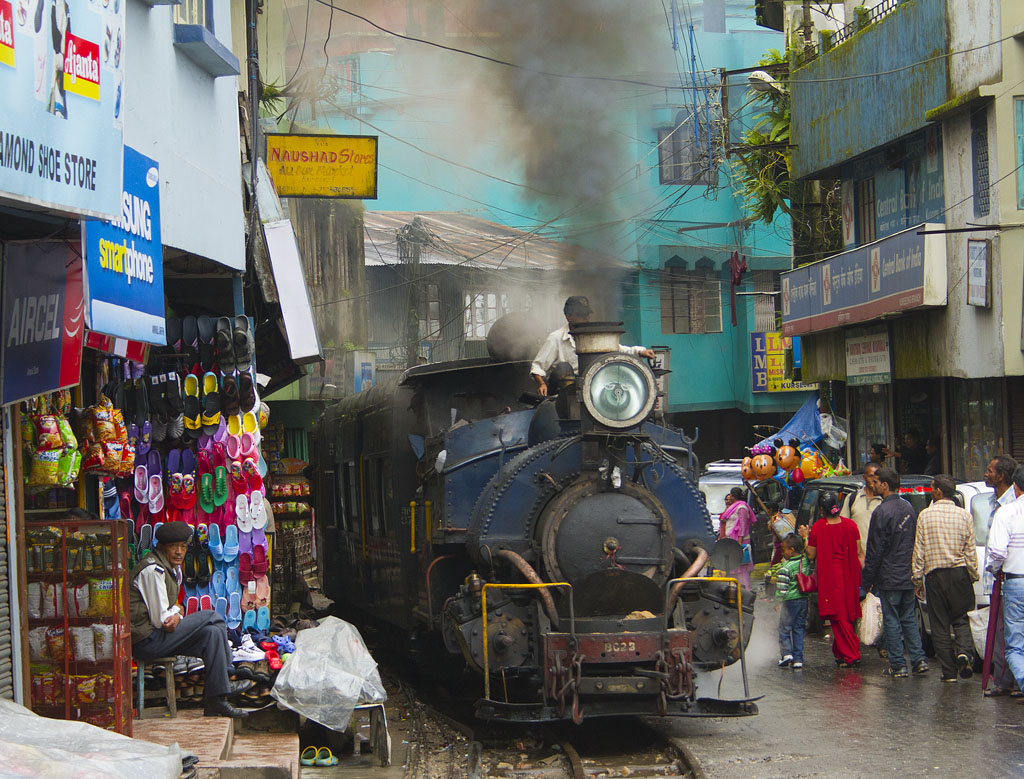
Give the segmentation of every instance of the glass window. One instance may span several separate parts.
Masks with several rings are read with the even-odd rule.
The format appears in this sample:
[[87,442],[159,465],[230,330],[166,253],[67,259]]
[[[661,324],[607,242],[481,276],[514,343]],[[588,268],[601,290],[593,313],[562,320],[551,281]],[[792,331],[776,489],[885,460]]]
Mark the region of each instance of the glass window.
[[987,541],[991,511],[991,502],[992,492],[972,496],[970,509],[974,522],[975,527],[976,543],[977,546],[985,546]]
[[1014,97],[1016,157],[1017,168],[1016,173],[1018,210],[1024,210],[1024,97]]
[[818,504],[819,490],[815,489],[809,489],[805,491],[804,496],[796,517],[797,525],[812,525],[818,518]]
[[968,480],[980,478],[991,459],[997,454],[1005,452],[1003,386],[1002,382],[994,379],[968,380],[957,380],[952,380],[953,396],[950,422],[952,435],[951,448],[952,476]]
[[212,33],[214,28],[212,0],[181,0],[174,10],[174,23],[179,24],[186,24],[203,26]]
[[873,385],[864,387],[852,387],[850,393],[853,423],[851,468],[858,471],[862,470],[868,458],[868,451],[873,443],[889,444],[890,438],[888,411],[890,389],[889,385]]
[[739,485],[727,483],[705,483],[700,485],[700,489],[705,498],[706,505],[710,514],[715,515],[721,514],[725,509],[725,498],[733,487]]
[[498,318],[510,310],[508,295],[481,291],[479,292],[468,292],[464,294],[464,310],[465,338],[470,339],[485,339],[490,328]]
[[439,292],[438,284],[421,284],[419,314],[419,336],[421,340],[436,340],[441,338],[441,322]]
[[722,332],[722,301],[721,282],[713,269],[698,268],[692,271],[670,259],[661,275],[660,291],[662,334],[701,334]]
[[717,111],[710,109],[705,105],[698,104],[695,111],[692,106],[677,113],[672,127],[658,129],[657,134],[658,141],[659,183],[664,184],[680,185],[697,184],[709,185],[716,182],[720,140],[717,133],[712,131],[718,116]]
[[858,243],[863,244],[873,242],[876,238],[876,218],[875,185],[874,177],[856,183],[855,201],[857,210],[856,223]]

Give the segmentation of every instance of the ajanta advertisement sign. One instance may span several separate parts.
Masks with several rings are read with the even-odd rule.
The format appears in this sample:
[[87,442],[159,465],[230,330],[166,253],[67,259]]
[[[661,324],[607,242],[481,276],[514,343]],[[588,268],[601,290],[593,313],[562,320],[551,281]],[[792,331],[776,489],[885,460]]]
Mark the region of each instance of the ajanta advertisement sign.
[[278,195],[282,197],[303,197],[373,199],[377,197],[377,136],[363,136],[286,134],[267,134],[266,163]]
[[122,113],[125,0],[0,0],[0,196],[88,216],[112,218],[120,212],[122,143]]

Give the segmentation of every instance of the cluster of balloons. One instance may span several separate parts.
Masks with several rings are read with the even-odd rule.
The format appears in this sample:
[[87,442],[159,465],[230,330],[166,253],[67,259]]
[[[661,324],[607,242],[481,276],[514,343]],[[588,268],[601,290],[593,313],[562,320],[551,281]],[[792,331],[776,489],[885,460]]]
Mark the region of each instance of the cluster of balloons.
[[791,439],[788,444],[781,439],[775,439],[774,444],[763,442],[751,448],[751,455],[742,461],[741,472],[744,479],[762,481],[773,477],[790,484],[800,484],[806,479],[813,479],[826,475],[830,469],[828,464],[816,449],[810,447],[800,450],[798,439]]

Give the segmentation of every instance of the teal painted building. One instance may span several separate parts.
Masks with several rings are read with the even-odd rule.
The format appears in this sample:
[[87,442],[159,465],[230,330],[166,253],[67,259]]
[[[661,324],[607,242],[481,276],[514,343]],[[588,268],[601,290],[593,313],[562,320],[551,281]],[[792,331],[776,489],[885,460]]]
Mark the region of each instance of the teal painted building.
[[[363,204],[372,211],[461,212],[614,257],[618,263],[573,268],[562,292],[583,291],[600,301],[600,314],[625,321],[625,342],[672,348],[667,410],[679,424],[702,429],[697,451],[703,459],[737,455],[753,438],[753,424],[778,425],[803,402],[805,394],[752,391],[751,332],[776,330],[779,273],[792,263],[787,218],[770,225],[748,223],[729,169],[727,149],[753,121],[745,73],[729,75],[724,90],[722,70],[748,69],[770,49],[782,49],[783,35],[756,26],[750,0],[665,1],[624,4],[609,0],[555,5],[527,0],[503,11],[479,2],[353,3],[351,8],[383,28],[420,40],[404,40],[313,3],[305,26],[306,4],[290,0],[289,71],[332,79],[338,88],[330,98],[298,99],[294,118],[304,127],[323,125],[337,132],[379,136],[379,199]],[[736,288],[736,323],[733,327],[729,259],[735,249],[749,265]],[[490,61],[433,47],[423,40],[485,55]],[[324,49],[323,30],[333,29]]]

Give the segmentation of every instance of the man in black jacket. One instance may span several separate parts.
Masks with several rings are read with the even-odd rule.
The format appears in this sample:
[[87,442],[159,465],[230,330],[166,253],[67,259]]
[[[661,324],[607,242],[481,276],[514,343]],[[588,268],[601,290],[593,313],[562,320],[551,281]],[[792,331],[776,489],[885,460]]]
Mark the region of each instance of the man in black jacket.
[[875,473],[875,491],[883,499],[871,516],[865,564],[862,573],[862,593],[874,588],[875,594],[881,601],[883,613],[883,637],[890,664],[884,674],[898,678],[908,677],[904,648],[905,644],[915,674],[924,674],[928,669],[916,620],[914,587],[912,580],[912,560],[916,530],[916,512],[910,503],[898,496],[899,476],[892,468],[882,467]]

